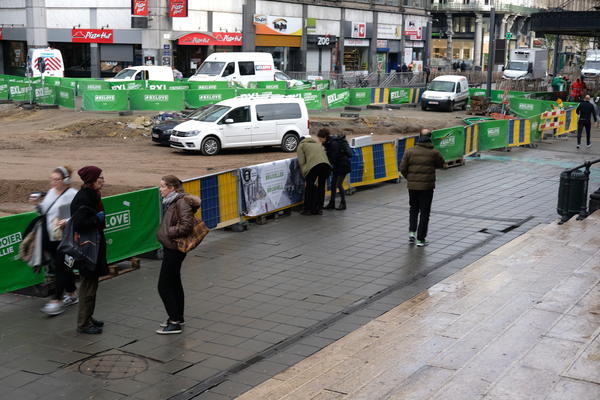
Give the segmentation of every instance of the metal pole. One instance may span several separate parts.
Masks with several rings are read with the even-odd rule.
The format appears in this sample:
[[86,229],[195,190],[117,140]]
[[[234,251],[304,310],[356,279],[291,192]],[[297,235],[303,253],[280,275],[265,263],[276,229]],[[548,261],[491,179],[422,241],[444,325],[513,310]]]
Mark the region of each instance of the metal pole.
[[492,0],[491,4],[492,6],[490,12],[490,18],[489,41],[488,66],[487,74],[486,91],[486,96],[491,99],[491,88],[493,69],[494,65],[495,47],[495,8]]
[[560,42],[561,40],[560,35],[556,35],[556,38],[554,47],[553,68],[553,76],[557,76],[559,71],[559,59],[561,43]]

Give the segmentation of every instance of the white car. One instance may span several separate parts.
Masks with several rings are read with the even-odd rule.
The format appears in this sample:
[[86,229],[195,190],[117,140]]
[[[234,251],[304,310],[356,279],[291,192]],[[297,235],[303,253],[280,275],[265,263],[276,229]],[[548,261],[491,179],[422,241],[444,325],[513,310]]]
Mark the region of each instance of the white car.
[[460,105],[463,110],[466,109],[469,96],[469,85],[466,77],[457,75],[443,75],[435,78],[429,85],[421,97],[421,107],[423,111],[429,108],[441,108],[451,112],[454,110],[455,106]]
[[169,142],[171,147],[187,151],[199,151],[206,155],[217,155],[222,148],[232,148],[266,146],[280,146],[284,152],[295,152],[301,137],[308,137],[310,124],[306,106],[302,98],[280,96],[260,97],[246,97],[242,96],[220,102],[208,108],[199,115],[174,127]]

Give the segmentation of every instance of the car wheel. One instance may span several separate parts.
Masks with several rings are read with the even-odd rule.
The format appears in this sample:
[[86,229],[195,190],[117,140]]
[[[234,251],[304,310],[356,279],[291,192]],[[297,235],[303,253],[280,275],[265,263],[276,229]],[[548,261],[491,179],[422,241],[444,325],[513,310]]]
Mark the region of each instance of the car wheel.
[[464,111],[467,109],[467,101],[465,101],[462,105],[461,109]]
[[201,150],[202,154],[208,156],[212,156],[217,154],[220,152],[220,148],[221,146],[219,141],[216,137],[212,136],[209,136],[204,139],[201,144]]
[[422,111],[427,111],[428,108],[423,104],[421,106]]
[[283,136],[281,147],[283,152],[295,152],[297,149],[299,143],[299,139],[298,136],[294,133],[288,133]]
[[454,105],[455,105],[453,101],[449,102],[449,103],[447,111],[449,112],[453,112],[454,110]]

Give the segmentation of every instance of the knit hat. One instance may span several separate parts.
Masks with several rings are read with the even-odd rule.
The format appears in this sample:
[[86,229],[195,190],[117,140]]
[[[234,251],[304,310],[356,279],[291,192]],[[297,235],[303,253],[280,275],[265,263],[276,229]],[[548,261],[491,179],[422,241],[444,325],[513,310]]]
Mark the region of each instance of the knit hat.
[[92,183],[96,181],[100,176],[102,172],[103,171],[99,168],[95,166],[85,166],[78,170],[77,172],[81,179],[84,183]]

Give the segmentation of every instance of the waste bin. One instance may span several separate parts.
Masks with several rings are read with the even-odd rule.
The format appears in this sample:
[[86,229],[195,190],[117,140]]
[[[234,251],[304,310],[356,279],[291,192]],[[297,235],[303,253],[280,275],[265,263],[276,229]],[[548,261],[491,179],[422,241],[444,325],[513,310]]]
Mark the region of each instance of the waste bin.
[[560,176],[557,211],[559,215],[569,218],[581,211],[583,202],[586,201],[586,183],[587,177],[584,172],[577,170],[570,173],[563,171]]

